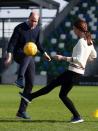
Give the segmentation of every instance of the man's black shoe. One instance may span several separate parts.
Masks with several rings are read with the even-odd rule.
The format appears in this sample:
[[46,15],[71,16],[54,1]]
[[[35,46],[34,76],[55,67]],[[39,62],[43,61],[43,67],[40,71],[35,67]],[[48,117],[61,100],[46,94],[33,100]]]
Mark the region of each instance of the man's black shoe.
[[27,119],[31,119],[31,117],[26,114],[28,113],[24,112],[17,112],[16,117],[19,118]]
[[24,88],[24,83],[22,78],[18,79],[15,81],[16,86],[22,89]]

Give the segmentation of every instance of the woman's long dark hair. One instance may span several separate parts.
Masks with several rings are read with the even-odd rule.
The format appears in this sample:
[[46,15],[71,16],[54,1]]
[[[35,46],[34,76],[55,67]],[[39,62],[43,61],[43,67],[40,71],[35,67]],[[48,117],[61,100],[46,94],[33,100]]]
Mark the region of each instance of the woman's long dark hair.
[[81,20],[83,19],[78,19],[74,24],[74,26],[80,30],[80,31],[84,32],[87,42],[88,45],[92,45],[93,44],[93,40],[92,39],[91,34],[88,30],[88,26],[86,22],[87,21]]

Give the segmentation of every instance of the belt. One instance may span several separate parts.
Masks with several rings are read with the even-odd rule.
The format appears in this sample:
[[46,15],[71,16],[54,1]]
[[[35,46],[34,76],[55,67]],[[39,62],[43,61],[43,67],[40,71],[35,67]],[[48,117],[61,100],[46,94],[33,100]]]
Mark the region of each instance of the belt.
[[74,64],[70,64],[69,66],[75,67],[75,68],[84,70],[86,68],[84,68],[80,66],[78,66]]

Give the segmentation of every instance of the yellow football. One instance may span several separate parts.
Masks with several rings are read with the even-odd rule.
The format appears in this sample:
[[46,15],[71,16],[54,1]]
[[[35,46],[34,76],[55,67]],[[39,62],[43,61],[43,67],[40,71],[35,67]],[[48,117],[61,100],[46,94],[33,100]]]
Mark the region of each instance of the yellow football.
[[98,108],[93,114],[94,117],[98,118]]
[[24,49],[24,53],[28,56],[35,56],[36,55],[38,50],[37,51],[37,47],[36,44],[32,42],[29,42],[25,44]]

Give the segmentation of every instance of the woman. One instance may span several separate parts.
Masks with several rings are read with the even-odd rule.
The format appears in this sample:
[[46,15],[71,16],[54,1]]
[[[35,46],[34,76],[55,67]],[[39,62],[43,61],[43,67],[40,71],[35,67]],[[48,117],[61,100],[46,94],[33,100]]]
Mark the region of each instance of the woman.
[[20,94],[23,99],[28,102],[29,102],[33,99],[40,96],[48,93],[53,89],[58,86],[61,86],[61,89],[59,95],[60,99],[62,100],[64,104],[70,111],[73,115],[72,119],[71,120],[72,123],[77,123],[85,121],[83,120],[73,104],[73,102],[68,98],[68,94],[69,92],[72,88],[74,83],[74,79],[78,77],[79,77],[84,74],[87,61],[88,59],[92,60],[97,57],[97,54],[94,48],[93,44],[93,40],[92,40],[90,32],[88,30],[88,26],[86,22],[84,20],[78,19],[74,24],[73,28],[74,32],[79,38],[78,42],[77,43],[73,49],[72,56],[73,57],[68,57],[60,55],[58,55],[54,56],[54,59],[60,61],[62,60],[66,62],[66,61],[69,62],[69,66],[67,71],[66,71],[55,79],[51,81],[48,85],[41,89],[40,90],[28,95],[21,93]]

